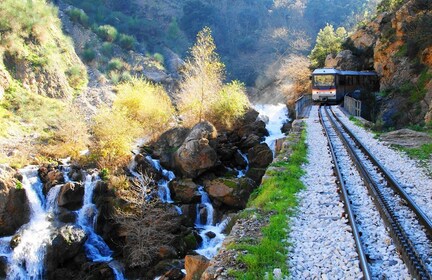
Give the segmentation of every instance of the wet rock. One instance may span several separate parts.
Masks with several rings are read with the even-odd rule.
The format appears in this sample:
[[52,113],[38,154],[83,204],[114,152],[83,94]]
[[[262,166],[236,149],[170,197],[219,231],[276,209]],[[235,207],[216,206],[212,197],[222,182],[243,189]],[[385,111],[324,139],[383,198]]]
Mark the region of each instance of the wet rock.
[[193,179],[177,179],[170,182],[169,187],[171,191],[172,198],[176,201],[180,201],[180,202],[185,204],[196,203],[200,202],[201,196],[199,192],[198,191],[198,186],[191,180]]
[[14,249],[20,244],[21,240],[21,235],[22,234],[18,233],[16,234],[12,237],[12,238],[10,242],[10,246],[13,250]]
[[248,155],[249,163],[251,168],[267,168],[269,164],[273,161],[273,153],[267,144],[263,143],[259,144],[248,150]]
[[80,182],[84,180],[84,174],[81,168],[82,167],[80,167],[76,165],[72,165],[70,171],[68,173],[69,178],[73,181]]
[[247,160],[245,158],[240,152],[238,149],[234,155],[234,162],[236,167],[240,167],[242,169],[246,168],[248,164]]
[[41,180],[43,183],[43,191],[44,195],[47,195],[50,189],[56,185],[61,184],[65,182],[64,177],[62,172],[60,171],[55,167],[51,165],[44,165],[46,166],[41,166],[38,171],[39,176]]
[[68,209],[61,207],[59,207],[58,210],[57,218],[60,222],[65,223],[75,223],[77,216],[74,212],[68,210]]
[[214,232],[210,231],[206,232],[205,235],[211,239],[215,238],[216,236],[216,234]]
[[211,198],[220,202],[231,208],[242,209],[245,207],[249,197],[251,193],[257,186],[253,180],[245,177],[246,178],[225,179],[217,179],[205,182],[204,185],[205,189]]
[[83,248],[83,246],[87,238],[86,232],[82,228],[78,226],[69,224],[64,226],[59,229],[51,244],[48,246],[45,259],[45,268],[48,275],[54,272],[58,265],[62,264],[68,260],[73,259]]
[[6,278],[7,274],[7,258],[3,256],[0,256],[0,278]]
[[185,275],[184,274],[181,270],[182,269],[174,268],[166,272],[161,278],[160,276],[159,280],[181,280],[183,279]]
[[291,121],[288,121],[284,122],[282,126],[281,131],[282,132],[286,134],[288,134],[292,127],[292,123]]
[[193,226],[196,218],[196,204],[184,204],[180,206],[180,207],[182,211],[182,215],[183,219],[182,224],[186,225],[187,226]]
[[199,239],[198,241],[196,237],[198,235],[194,232],[190,232],[192,233],[187,234],[183,239],[186,244],[187,248],[188,251],[193,250],[194,250],[198,247],[199,243]]
[[246,176],[247,177],[251,179],[258,185],[260,185],[263,177],[266,171],[266,168],[251,168],[247,171]]
[[79,183],[76,183],[68,182],[61,187],[60,192],[57,199],[58,203],[58,206],[65,208],[69,210],[74,211],[79,209],[83,206],[84,189],[83,185]]
[[152,153],[153,157],[160,159],[161,165],[168,169],[172,170],[175,166],[174,159],[174,154],[183,143],[190,131],[190,129],[182,127],[177,127],[167,131],[163,133],[155,143],[151,146],[153,150]]
[[150,177],[157,181],[161,179],[162,177],[160,170],[156,169],[153,165],[144,155],[140,154],[139,154],[135,156],[134,161],[136,162],[136,166],[135,170],[139,173]]
[[209,265],[209,261],[206,257],[199,255],[187,255],[185,258],[185,263],[186,275],[185,280],[191,280],[200,279],[203,273]]
[[0,201],[5,201],[5,204],[0,205],[0,236],[8,236],[13,234],[23,225],[30,221],[30,209],[28,200],[25,189],[18,189],[14,187],[9,188],[4,185],[0,187]]
[[107,280],[112,280],[116,279],[113,270],[110,268],[108,263],[90,263],[90,262],[83,265],[84,270],[86,275],[85,278],[87,280],[98,280],[102,279]]
[[216,128],[208,122],[201,122],[193,127],[184,142],[180,147],[175,154],[175,163],[176,169],[184,176],[194,178],[216,165],[218,161],[217,152],[209,145],[210,141],[216,138],[217,134]]

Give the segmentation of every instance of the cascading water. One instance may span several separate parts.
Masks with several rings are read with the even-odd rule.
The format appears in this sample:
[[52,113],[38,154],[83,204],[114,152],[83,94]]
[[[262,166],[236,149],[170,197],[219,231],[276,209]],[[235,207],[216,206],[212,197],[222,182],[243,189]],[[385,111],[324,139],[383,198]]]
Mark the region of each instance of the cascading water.
[[[213,225],[214,216],[214,210],[208,195],[204,190],[204,189],[201,185],[198,190],[201,195],[201,204],[197,206],[197,215],[195,223],[195,227],[199,230],[200,237],[203,239],[201,246],[195,251],[199,254],[204,256],[209,259],[215,256],[218,250],[221,246],[225,236],[222,232],[225,228],[229,220],[225,220],[219,224]],[[200,205],[206,208],[206,221],[207,222],[203,223],[201,217]]]
[[96,205],[92,201],[94,189],[99,178],[97,175],[93,175],[87,174],[84,186],[85,187],[83,205],[81,209],[78,212],[77,224],[85,230],[88,236],[84,246],[85,246],[86,255],[92,262],[107,262],[112,269],[117,280],[121,280],[124,279],[123,275],[122,268],[118,263],[113,261],[112,252],[108,246],[100,236],[94,230],[96,223],[98,212]]
[[246,154],[242,153],[240,150],[238,151],[246,163],[246,165],[245,169],[241,170],[238,170],[238,173],[237,178],[240,178],[245,176],[249,169],[249,161]]
[[[44,259],[47,247],[51,242],[53,237],[52,234],[55,228],[53,223],[57,209],[57,199],[62,185],[57,185],[51,188],[46,197],[42,193],[43,185],[38,176],[38,166],[29,166],[19,171],[23,176],[23,180],[22,184],[28,198],[30,209],[30,222],[22,226],[18,231],[20,237],[18,245],[13,249],[9,246],[13,237],[6,237],[0,238],[0,257],[6,258],[8,267],[6,279],[10,280],[33,279],[44,279]],[[121,266],[111,258],[112,252],[100,236],[95,233],[94,228],[97,216],[97,208],[92,202],[93,191],[97,181],[97,176],[86,175],[85,192],[83,206],[78,212],[77,225],[83,228],[86,232],[88,236],[85,246],[87,257],[94,262],[108,262],[114,273],[117,280],[124,279]],[[66,173],[70,170],[66,167],[61,167],[66,182],[71,181]]]
[[264,142],[268,144],[268,145],[275,154],[275,148],[276,140],[286,136],[281,132],[281,128],[283,124],[288,118],[288,110],[285,104],[280,103],[275,105],[273,104],[258,104],[253,107],[259,112],[261,118],[265,119],[268,118],[265,122],[266,122],[266,127],[269,133]]
[[38,176],[38,167],[34,166],[30,166],[19,171],[23,176],[23,187],[26,191],[31,213],[30,216],[30,222],[22,227],[19,231],[20,233],[20,242],[13,250],[9,248],[8,262],[8,272],[7,279],[42,279],[44,272],[44,257],[47,246],[51,241],[51,233],[53,228],[49,213],[53,210],[53,201],[58,193],[59,189],[53,188],[47,196],[51,199],[47,204],[42,191],[42,183]]

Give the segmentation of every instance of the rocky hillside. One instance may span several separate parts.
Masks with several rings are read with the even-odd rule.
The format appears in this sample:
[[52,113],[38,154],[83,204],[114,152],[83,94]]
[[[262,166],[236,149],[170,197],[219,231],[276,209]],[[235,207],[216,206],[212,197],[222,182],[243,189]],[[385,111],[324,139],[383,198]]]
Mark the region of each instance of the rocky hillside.
[[432,31],[432,2],[425,0],[411,0],[403,2],[399,5],[378,15],[374,20],[358,30],[353,34],[345,45],[349,50],[340,53],[336,59],[329,57],[326,62],[327,66],[336,66],[341,68],[374,69],[380,75],[382,104],[378,118],[378,122],[387,127],[400,127],[411,124],[427,124],[432,122]]

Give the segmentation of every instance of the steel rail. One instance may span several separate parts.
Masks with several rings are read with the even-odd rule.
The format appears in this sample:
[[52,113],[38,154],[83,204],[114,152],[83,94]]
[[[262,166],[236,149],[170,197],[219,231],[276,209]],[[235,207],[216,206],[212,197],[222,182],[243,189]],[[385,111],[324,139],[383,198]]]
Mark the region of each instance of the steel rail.
[[428,238],[432,240],[432,222],[429,218],[424,212],[415,202],[410,196],[403,188],[401,185],[394,177],[365,146],[361,142],[355,135],[340,119],[334,112],[331,108],[332,114],[337,122],[339,123],[344,130],[351,138],[355,142],[359,149],[363,151],[366,156],[370,159],[387,181],[392,189],[400,195],[402,199],[406,201],[407,205],[416,215],[421,223],[426,229]]
[[365,251],[363,245],[361,241],[360,234],[356,223],[354,214],[352,210],[351,205],[346,187],[338,164],[337,163],[337,159],[328,129],[324,123],[321,112],[321,107],[320,105],[319,114],[319,118],[324,130],[326,136],[328,141],[328,145],[334,164],[334,170],[337,177],[337,183],[339,187],[340,191],[340,196],[344,203],[344,207],[351,227],[356,247],[357,252],[359,257],[360,266],[363,272],[364,280],[368,280],[372,279],[370,268]]
[[373,200],[383,219],[389,229],[390,234],[395,242],[409,271],[414,278],[419,279],[432,279],[432,276],[425,263],[417,251],[415,247],[405,231],[391,206],[390,206],[383,193],[371,176],[355,151],[353,146],[349,143],[347,137],[340,131],[341,129],[336,125],[336,121],[330,115],[326,106],[325,111],[327,116],[333,128],[338,135],[354,163],[357,169],[360,173],[366,185],[370,195],[374,198]]

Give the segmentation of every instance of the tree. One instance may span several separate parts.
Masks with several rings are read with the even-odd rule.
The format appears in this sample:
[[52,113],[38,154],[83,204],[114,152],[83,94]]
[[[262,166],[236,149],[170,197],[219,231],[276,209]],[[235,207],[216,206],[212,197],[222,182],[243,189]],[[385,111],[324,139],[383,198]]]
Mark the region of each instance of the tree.
[[347,34],[346,30],[342,27],[340,27],[335,31],[332,25],[327,24],[324,28],[319,31],[316,41],[316,44],[309,57],[311,60],[311,65],[316,68],[324,66],[326,57],[329,53],[335,55],[342,50],[342,42],[347,38]]
[[191,57],[187,59],[182,72],[183,79],[180,85],[179,94],[180,99],[179,104],[179,109],[187,125],[191,125],[208,117],[210,105],[217,94],[222,88],[222,83],[225,73],[225,67],[218,55],[215,51],[216,47],[209,27],[205,27],[198,33],[195,45],[191,48],[190,53]]

